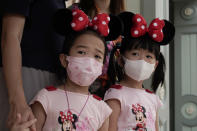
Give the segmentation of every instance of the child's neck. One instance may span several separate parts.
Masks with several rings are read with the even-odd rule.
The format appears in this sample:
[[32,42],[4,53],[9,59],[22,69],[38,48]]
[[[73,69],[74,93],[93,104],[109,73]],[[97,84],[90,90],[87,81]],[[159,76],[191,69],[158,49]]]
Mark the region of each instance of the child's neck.
[[123,78],[125,79],[121,81],[120,84],[127,87],[131,88],[135,88],[142,89],[144,88],[142,87],[143,81],[140,81],[140,82],[133,79],[127,76],[126,76]]
[[87,86],[80,86],[71,81],[72,80],[67,79],[64,85],[63,84],[60,88],[64,90],[77,93],[86,94],[86,95],[89,94],[89,90],[88,92],[89,87]]

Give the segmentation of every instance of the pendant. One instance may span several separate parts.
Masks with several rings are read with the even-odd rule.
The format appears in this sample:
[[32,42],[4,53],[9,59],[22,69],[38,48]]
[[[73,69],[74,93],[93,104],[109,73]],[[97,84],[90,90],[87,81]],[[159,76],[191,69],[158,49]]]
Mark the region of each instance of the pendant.
[[59,124],[61,124],[62,128],[62,131],[75,131],[76,130],[76,126],[75,123],[77,122],[78,118],[76,114],[74,114],[69,110],[66,112],[64,112],[60,111],[60,112],[58,120]]

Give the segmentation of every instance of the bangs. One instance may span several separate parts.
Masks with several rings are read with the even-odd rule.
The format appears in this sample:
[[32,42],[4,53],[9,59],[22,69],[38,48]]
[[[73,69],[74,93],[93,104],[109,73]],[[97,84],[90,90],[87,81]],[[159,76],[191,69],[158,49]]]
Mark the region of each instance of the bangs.
[[70,50],[75,42],[81,35],[85,35],[88,34],[96,37],[100,39],[104,45],[105,49],[104,54],[104,58],[103,62],[105,62],[107,53],[108,51],[107,45],[104,43],[106,43],[104,37],[102,36],[94,30],[88,28],[88,29],[78,32],[74,32],[74,31],[67,35],[65,37],[64,43],[61,53],[68,55],[69,55]]
[[[155,42],[151,39],[150,40],[149,36],[146,35],[138,38],[131,38],[123,39],[120,51],[121,54],[123,54],[127,51],[129,51],[135,49],[142,49],[147,50],[155,55],[155,56],[159,56],[160,50],[160,45]],[[157,57],[155,58],[158,59]]]

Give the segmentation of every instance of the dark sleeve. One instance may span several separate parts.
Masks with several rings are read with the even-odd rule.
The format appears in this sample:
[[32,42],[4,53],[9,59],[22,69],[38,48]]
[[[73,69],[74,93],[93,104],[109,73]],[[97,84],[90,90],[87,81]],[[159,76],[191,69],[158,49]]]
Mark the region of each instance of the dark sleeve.
[[2,15],[9,13],[13,14],[17,14],[24,15],[25,17],[29,16],[30,7],[33,2],[35,2],[35,0],[1,0],[0,4],[1,2],[3,6],[2,9],[3,7],[2,11]]

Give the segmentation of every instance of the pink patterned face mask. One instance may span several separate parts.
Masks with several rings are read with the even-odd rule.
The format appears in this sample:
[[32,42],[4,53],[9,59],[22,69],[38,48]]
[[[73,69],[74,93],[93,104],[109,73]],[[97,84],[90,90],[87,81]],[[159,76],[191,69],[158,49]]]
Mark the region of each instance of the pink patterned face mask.
[[68,65],[66,69],[67,69],[67,72],[69,79],[78,85],[83,86],[89,86],[95,81],[98,76],[102,74],[102,70],[103,64],[97,61],[93,58],[89,57],[77,57],[67,56]]

